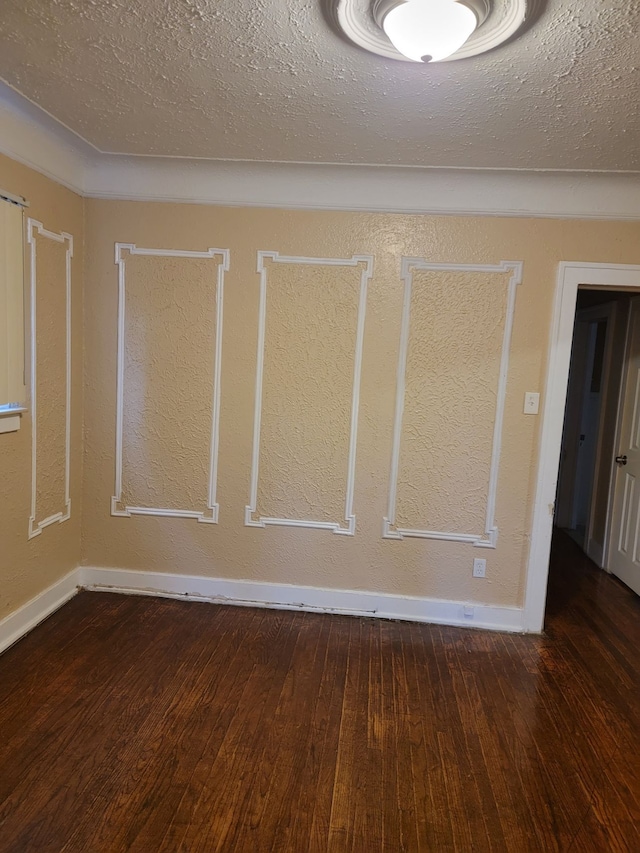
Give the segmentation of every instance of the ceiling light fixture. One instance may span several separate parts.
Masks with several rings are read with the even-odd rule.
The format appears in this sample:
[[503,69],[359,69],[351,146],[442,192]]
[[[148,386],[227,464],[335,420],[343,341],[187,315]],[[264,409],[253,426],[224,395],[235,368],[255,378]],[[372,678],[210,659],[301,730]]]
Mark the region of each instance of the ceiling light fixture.
[[329,20],[338,32],[359,46],[375,54],[407,62],[426,63],[455,60],[483,54],[520,34],[541,15],[547,0],[324,0]]
[[407,58],[416,62],[440,61],[452,55],[462,47],[486,16],[488,10],[483,4],[460,0],[389,0],[382,0],[374,5],[374,16],[396,49]]

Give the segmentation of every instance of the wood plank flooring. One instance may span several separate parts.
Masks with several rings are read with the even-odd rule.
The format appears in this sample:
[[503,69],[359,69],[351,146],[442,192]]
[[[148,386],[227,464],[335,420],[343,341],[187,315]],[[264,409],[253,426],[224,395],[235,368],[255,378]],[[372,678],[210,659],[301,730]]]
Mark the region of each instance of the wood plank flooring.
[[640,600],[610,576],[596,570],[568,538],[556,538],[546,636],[539,638],[367,619],[253,609],[83,592],[0,658],[0,853],[213,853],[217,851],[311,853],[430,851],[573,851],[640,851]]

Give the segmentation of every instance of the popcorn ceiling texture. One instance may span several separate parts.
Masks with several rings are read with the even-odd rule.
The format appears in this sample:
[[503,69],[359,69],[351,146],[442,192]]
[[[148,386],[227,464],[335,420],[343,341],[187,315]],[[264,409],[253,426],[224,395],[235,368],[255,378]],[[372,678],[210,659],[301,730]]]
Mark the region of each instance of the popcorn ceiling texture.
[[37,320],[37,357],[36,366],[37,388],[36,453],[36,509],[35,524],[58,512],[65,512],[66,410],[66,264],[67,242],[61,243],[35,233],[36,245],[36,291],[38,303]]
[[[512,273],[444,272],[413,271],[403,424],[401,436],[396,515],[396,526],[406,528],[481,535],[485,532],[488,489],[500,362],[506,314],[507,290]],[[433,402],[446,399],[446,406]]]
[[[74,236],[74,253],[71,264],[72,301],[71,476],[71,519],[51,525],[33,539],[28,540],[28,523],[31,507],[31,411],[23,415],[20,431],[0,435],[0,620],[77,566],[80,560],[82,502],[81,485],[82,463],[82,342],[83,202],[80,197],[30,169],[0,155],[0,188],[25,197],[31,202],[27,215],[43,223],[45,228],[56,233],[65,231]],[[38,236],[37,243],[38,389],[37,520],[64,509],[65,325],[65,246]],[[28,255],[24,273],[29,281]]]
[[3,0],[0,28],[0,76],[101,150],[107,152],[228,159],[536,169],[639,170],[640,5],[622,0],[548,0],[546,12],[531,30],[513,42],[480,57],[428,66],[393,61],[370,55],[338,37],[325,21],[320,0],[139,0],[43,0],[37,3]]
[[355,267],[314,266],[303,264],[288,265],[267,261],[267,303],[258,500],[256,516],[334,522],[345,528],[345,496],[347,483],[357,321],[362,265]]
[[131,255],[125,250],[125,371],[123,417],[123,490],[120,510],[126,506],[158,507],[207,512],[214,379],[217,270],[219,257],[201,259]]

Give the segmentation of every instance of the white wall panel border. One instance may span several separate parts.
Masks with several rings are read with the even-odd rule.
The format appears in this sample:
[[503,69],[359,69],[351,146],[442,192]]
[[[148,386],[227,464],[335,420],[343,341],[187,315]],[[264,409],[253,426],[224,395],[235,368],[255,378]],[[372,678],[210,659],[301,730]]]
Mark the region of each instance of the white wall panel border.
[[[73,237],[66,232],[56,233],[45,229],[41,222],[30,218],[27,221],[27,241],[30,247],[30,366],[31,402],[32,474],[31,481],[31,509],[28,528],[28,539],[41,534],[43,529],[52,524],[67,521],[71,515],[70,480],[71,406],[71,262],[73,255]],[[65,340],[66,380],[65,397],[65,504],[63,509],[38,522],[36,518],[37,474],[37,413],[38,407],[37,388],[37,238],[48,239],[58,243],[66,244],[65,284],[66,317]]]
[[[430,263],[423,259],[403,257],[401,270],[404,283],[404,295],[397,377],[396,405],[393,435],[388,507],[387,515],[383,520],[383,538],[392,539],[416,538],[445,540],[468,543],[480,548],[496,548],[498,529],[495,523],[495,509],[509,362],[510,343],[515,309],[516,288],[521,283],[523,264],[519,261],[502,261],[497,265],[477,265]],[[406,383],[406,364],[409,341],[413,272],[417,271],[447,271],[475,273],[511,273],[507,289],[507,306],[501,353],[487,500],[485,516],[485,528],[483,532],[458,533],[424,529],[399,528],[395,526],[400,450]]]
[[[224,277],[229,268],[229,249],[209,248],[205,251],[141,248],[134,244],[117,242],[115,246],[115,262],[118,267],[118,321],[117,344],[117,374],[115,480],[114,494],[111,499],[111,516],[129,517],[133,515],[189,518],[205,523],[218,523],[219,505],[217,501],[217,475],[218,467],[223,315],[224,289]],[[216,306],[216,338],[214,360],[214,374],[207,507],[208,513],[194,510],[126,505],[123,509],[117,509],[122,497],[124,396],[126,264],[122,251],[128,251],[130,255],[188,258],[219,258],[217,267]]]
[[[353,510],[360,383],[368,282],[373,274],[373,257],[368,255],[354,255],[350,259],[283,256],[273,251],[257,251],[257,271],[260,276],[259,314],[253,439],[250,487],[250,503],[245,508],[245,525],[251,527],[284,526],[326,529],[342,535],[354,535],[356,520]],[[348,266],[355,267],[364,263],[361,273],[354,364],[348,461],[348,469],[345,500],[345,528],[339,521],[333,522],[267,517],[252,518],[257,508],[263,388],[264,358],[266,322],[267,271],[263,262],[267,259],[275,263],[323,266]]]

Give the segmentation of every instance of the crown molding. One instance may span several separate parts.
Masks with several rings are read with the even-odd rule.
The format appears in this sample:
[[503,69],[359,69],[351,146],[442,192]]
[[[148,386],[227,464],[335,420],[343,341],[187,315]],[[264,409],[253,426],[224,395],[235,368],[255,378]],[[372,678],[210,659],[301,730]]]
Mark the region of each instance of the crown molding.
[[45,112],[7,85],[0,82],[0,152],[13,159],[39,172],[79,194],[83,194],[87,170],[90,166],[91,148]]
[[426,169],[386,166],[354,166],[161,159],[110,156],[102,158],[88,173],[85,195],[98,198],[300,209],[445,215],[474,215],[631,220],[640,220],[640,175],[487,170]]
[[211,205],[415,214],[634,220],[640,220],[640,173],[579,172],[479,169],[442,169],[390,166],[225,161],[107,154],[100,152],[8,86],[0,82],[0,152],[28,166],[85,197],[124,200],[193,203]]

